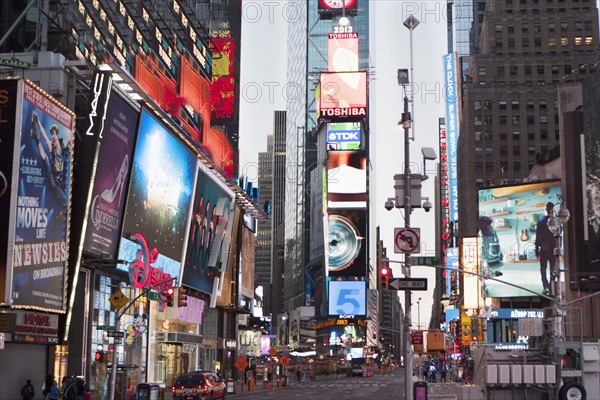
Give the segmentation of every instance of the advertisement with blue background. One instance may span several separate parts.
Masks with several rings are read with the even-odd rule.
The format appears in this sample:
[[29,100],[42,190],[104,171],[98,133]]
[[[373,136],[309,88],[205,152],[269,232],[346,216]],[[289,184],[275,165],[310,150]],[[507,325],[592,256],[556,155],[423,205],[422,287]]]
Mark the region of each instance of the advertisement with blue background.
[[222,184],[217,182],[217,178],[209,171],[201,168],[197,174],[196,192],[192,207],[192,213],[183,272],[182,284],[210,294],[216,294],[215,278],[221,277],[221,272],[225,271],[229,260],[235,212],[234,194]]
[[179,141],[144,109],[141,115],[130,186],[119,252],[119,259],[125,260],[132,265],[137,265],[132,268],[124,267],[130,272],[132,283],[137,287],[145,287],[141,284],[146,281],[147,274],[154,273],[153,269],[172,277],[178,277],[179,273],[196,169],[196,159]]
[[333,315],[337,316],[342,315],[346,315],[361,316],[366,315],[366,281],[329,281],[329,315]]
[[38,307],[51,310],[64,310],[65,285],[68,251],[68,225],[72,153],[72,139],[74,124],[74,115],[63,106],[43,93],[31,84],[25,82],[23,86],[22,136],[19,166],[19,180],[16,215],[16,224],[13,263],[13,284],[12,301],[13,305]]
[[[561,190],[559,181],[547,181],[479,190],[479,219],[481,263],[482,273],[491,275],[497,280],[485,279],[485,287],[487,298],[530,296],[543,293],[544,289],[548,290],[547,283],[550,279],[550,272],[556,260],[554,253],[556,242],[553,234],[549,232],[545,210],[548,203],[552,203],[556,212],[560,206]],[[516,287],[509,284],[519,285],[521,288]]]

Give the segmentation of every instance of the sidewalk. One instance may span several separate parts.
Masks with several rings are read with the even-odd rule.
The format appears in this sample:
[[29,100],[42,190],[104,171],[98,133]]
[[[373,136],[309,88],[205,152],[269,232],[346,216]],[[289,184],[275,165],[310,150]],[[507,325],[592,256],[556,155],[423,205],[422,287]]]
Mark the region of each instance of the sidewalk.
[[243,384],[239,382],[236,382],[235,387],[235,393],[228,393],[227,396],[228,398],[241,397],[250,394],[254,394],[274,391],[285,390],[291,386],[287,386],[277,387],[277,383],[275,382],[274,386],[269,389],[266,389],[264,384],[258,383],[255,387],[253,391],[249,391],[249,387],[247,383]]

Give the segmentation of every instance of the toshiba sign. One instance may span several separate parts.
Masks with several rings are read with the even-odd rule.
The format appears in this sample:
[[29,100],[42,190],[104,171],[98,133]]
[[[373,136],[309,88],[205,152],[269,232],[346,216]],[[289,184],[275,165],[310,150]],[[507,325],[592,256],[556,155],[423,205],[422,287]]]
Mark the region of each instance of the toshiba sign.
[[321,117],[358,118],[366,117],[367,107],[367,85],[366,72],[336,72],[334,73],[322,73],[320,81],[320,95],[319,100]]

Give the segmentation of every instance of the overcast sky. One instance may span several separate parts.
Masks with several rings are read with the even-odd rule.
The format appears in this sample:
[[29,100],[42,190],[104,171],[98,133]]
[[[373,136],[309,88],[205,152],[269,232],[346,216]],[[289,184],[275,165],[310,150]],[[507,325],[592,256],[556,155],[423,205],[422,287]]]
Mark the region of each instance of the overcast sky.
[[[445,1],[431,1],[371,0],[371,74],[373,78],[370,83],[371,165],[375,174],[375,180],[371,187],[371,208],[376,214],[376,222],[381,228],[382,237],[390,258],[401,261],[402,255],[394,254],[393,237],[394,228],[404,226],[403,216],[397,209],[389,212],[384,208],[385,199],[394,195],[394,174],[403,173],[404,149],[404,136],[397,126],[403,106],[403,93],[397,82],[397,68],[410,68],[410,31],[401,23],[412,13],[420,20],[420,24],[413,32],[413,81],[418,89],[414,94],[415,139],[410,145],[411,163],[422,167],[421,147],[433,147],[439,155],[438,118],[444,117],[442,56],[447,52]],[[273,111],[287,108],[282,93],[286,81],[287,25],[285,19],[286,1],[244,1],[242,35],[242,51],[240,117],[240,173],[252,178],[256,176],[257,152],[266,151],[266,136],[273,133]],[[421,296],[421,323],[428,323],[430,319],[435,270],[427,267],[413,267],[412,277],[428,277],[429,292],[413,292],[413,323],[418,321],[416,301]],[[421,228],[421,255],[434,256],[434,214],[437,210],[426,213],[420,208],[411,214],[411,226]],[[432,177],[423,184],[422,196],[429,196],[434,201],[434,162],[427,165]],[[399,265],[394,265],[393,272],[395,277],[402,277]]]

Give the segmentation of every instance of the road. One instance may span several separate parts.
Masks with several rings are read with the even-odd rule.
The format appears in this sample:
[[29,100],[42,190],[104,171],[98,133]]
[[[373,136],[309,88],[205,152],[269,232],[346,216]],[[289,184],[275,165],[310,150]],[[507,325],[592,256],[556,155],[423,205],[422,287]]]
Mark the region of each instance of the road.
[[376,399],[400,399],[404,398],[404,378],[402,369],[398,369],[385,375],[376,375],[366,378],[358,377],[324,381],[291,382],[287,388],[268,391],[242,393],[228,396],[229,398],[252,399],[287,400],[292,399],[347,400],[359,399],[362,400],[375,398]]

